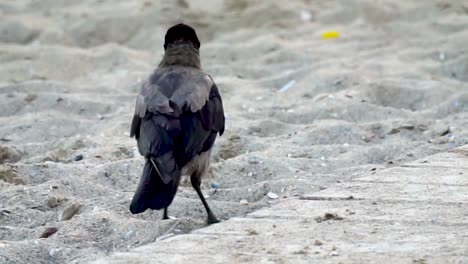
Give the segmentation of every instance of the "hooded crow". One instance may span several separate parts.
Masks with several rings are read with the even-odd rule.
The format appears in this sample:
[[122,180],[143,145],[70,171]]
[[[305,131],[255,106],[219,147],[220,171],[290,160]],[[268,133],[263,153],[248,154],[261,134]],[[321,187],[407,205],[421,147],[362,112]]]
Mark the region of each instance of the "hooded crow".
[[134,117],[131,124],[130,136],[136,138],[139,151],[146,161],[139,184],[130,205],[130,211],[134,214],[142,213],[147,209],[159,210],[164,209],[163,219],[168,219],[167,209],[174,199],[182,175],[190,176],[191,183],[201,200],[206,210],[209,224],[218,222],[207,203],[200,189],[202,177],[208,173],[211,149],[218,134],[222,135],[225,128],[225,120],[222,100],[217,87],[212,78],[201,70],[201,66],[199,54],[200,43],[194,29],[184,24],[177,24],[166,31],[164,46],[165,53],[158,67],[143,84],[140,92],[137,97]]

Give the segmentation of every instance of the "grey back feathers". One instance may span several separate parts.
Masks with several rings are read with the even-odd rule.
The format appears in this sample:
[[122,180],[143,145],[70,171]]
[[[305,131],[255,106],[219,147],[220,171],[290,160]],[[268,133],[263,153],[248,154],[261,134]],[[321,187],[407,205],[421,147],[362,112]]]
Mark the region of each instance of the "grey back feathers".
[[[158,68],[148,80],[143,83],[140,93],[137,97],[135,109],[135,115],[143,119],[148,111],[155,114],[164,114],[177,117],[185,110],[189,110],[194,113],[200,110],[208,101],[211,89],[214,84],[213,80],[208,75],[197,69],[180,66],[174,66],[170,67]],[[136,134],[133,127],[130,135],[133,137]]]

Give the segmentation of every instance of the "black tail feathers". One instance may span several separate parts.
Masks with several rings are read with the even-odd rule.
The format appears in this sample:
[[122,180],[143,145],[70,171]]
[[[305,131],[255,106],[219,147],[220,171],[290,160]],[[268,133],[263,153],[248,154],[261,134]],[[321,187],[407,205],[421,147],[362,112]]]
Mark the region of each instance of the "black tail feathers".
[[[156,160],[147,159],[140,182],[130,205],[130,210],[132,214],[138,214],[150,209],[159,210],[168,207],[172,202],[176,194],[180,179],[180,170],[174,170],[168,175],[162,167],[161,169],[160,163]],[[156,165],[159,169],[155,168]]]

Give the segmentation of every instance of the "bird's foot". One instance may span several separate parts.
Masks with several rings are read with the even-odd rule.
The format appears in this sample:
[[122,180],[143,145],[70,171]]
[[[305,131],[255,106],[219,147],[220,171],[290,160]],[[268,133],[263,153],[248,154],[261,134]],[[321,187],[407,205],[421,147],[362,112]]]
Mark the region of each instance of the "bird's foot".
[[168,210],[169,209],[165,208],[164,209],[162,220],[167,220],[172,218],[168,216]]
[[209,224],[213,224],[221,222],[212,214],[210,215],[208,215],[207,223]]

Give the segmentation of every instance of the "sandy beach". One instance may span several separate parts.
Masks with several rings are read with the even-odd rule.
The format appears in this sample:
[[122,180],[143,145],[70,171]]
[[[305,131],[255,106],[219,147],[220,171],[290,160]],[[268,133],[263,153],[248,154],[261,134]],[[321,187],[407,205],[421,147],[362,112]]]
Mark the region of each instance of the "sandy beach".
[[[176,23],[183,22],[194,26],[201,41],[201,57],[204,70],[214,77],[223,98],[226,117],[226,133],[216,142],[213,154],[211,175],[203,180],[203,191],[215,214],[222,220],[244,215],[278,202],[282,199],[329,188],[334,183],[351,179],[371,170],[395,166],[454,148],[468,143],[468,3],[464,1],[423,1],[373,0],[297,1],[195,0],[161,1],[87,0],[83,1],[33,0],[0,2],[0,263],[86,263],[116,251],[124,251],[156,241],[167,236],[185,233],[206,226],[206,212],[189,182],[183,182],[168,213],[176,219],[161,221],[162,212],[150,211],[132,216],[128,207],[139,180],[144,162],[129,132],[136,96],[142,82],[157,66],[163,54],[163,40],[166,29]],[[339,38],[323,39],[322,34],[329,31],[339,32]]]

